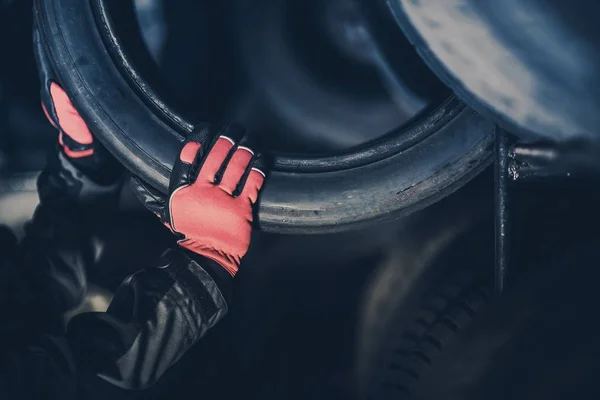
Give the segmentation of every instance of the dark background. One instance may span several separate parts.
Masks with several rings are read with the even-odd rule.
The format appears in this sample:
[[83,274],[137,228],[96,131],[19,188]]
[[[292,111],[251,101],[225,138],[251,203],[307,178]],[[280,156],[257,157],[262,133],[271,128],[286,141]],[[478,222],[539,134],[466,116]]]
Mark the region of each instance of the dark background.
[[[393,352],[394,342],[414,320],[405,326],[385,325],[377,332],[364,329],[368,321],[377,320],[371,304],[396,304],[389,314],[403,314],[402,295],[409,304],[412,288],[396,284],[414,263],[422,271],[442,269],[440,260],[422,262],[414,254],[437,254],[439,232],[466,231],[483,238],[485,245],[460,247],[450,266],[481,271],[485,285],[491,282],[493,263],[493,175],[490,169],[466,187],[435,206],[403,220],[357,232],[335,235],[299,237],[256,234],[253,247],[236,280],[235,303],[229,316],[186,356],[155,388],[139,393],[118,390],[93,377],[81,377],[80,390],[83,399],[225,398],[298,399],[355,399],[364,380],[395,382],[385,355],[374,356],[367,380],[359,363],[360,355],[378,336],[382,353]],[[597,181],[587,179],[579,181],[555,182],[513,188],[514,225],[511,238],[514,264],[509,292],[499,300],[490,296],[485,309],[455,335],[422,374],[410,395],[416,398],[544,398],[597,398],[598,344],[597,304],[598,260],[593,239],[597,237]],[[34,179],[57,135],[44,118],[39,107],[38,84],[31,48],[31,2],[18,0],[0,10],[0,217],[18,232],[36,204]],[[157,59],[190,104],[206,104],[201,108],[219,120],[232,115],[252,115],[236,90],[237,74],[229,59],[233,56],[219,46],[211,62],[203,64],[206,43],[189,52],[190,39],[211,28],[211,21],[201,21],[197,3],[178,1],[162,12],[150,9],[141,19]],[[97,241],[106,249],[89,274],[91,282],[112,291],[125,276],[144,266],[172,243],[171,235],[124,192],[120,218],[98,227]],[[288,145],[301,152],[348,146],[347,138],[333,135],[322,143],[307,131],[298,128],[287,136],[273,138],[273,147]],[[219,74],[231,74],[231,88],[214,88],[208,76],[217,69]],[[290,122],[266,118],[254,122],[266,132],[276,132]],[[392,114],[386,125],[407,122],[410,113]],[[392,385],[391,392],[370,398],[407,398]],[[172,30],[166,37],[157,18]],[[435,287],[436,283],[423,280],[417,286]],[[271,105],[261,104],[260,116]],[[485,262],[479,262],[478,253],[483,253]],[[217,3],[216,14],[224,12]],[[382,122],[378,134],[386,131]],[[421,89],[426,99],[429,89]]]

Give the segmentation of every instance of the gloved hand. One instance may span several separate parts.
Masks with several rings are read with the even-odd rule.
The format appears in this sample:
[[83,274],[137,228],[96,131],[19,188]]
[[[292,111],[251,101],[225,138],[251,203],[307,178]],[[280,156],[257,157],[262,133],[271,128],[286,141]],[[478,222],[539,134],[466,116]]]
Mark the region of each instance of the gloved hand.
[[113,183],[119,178],[123,170],[122,166],[112,156],[94,137],[83,119],[75,108],[67,94],[60,85],[56,76],[50,65],[44,45],[41,41],[38,30],[34,30],[34,37],[35,53],[41,84],[41,90],[42,108],[48,119],[59,132],[58,140],[61,151],[77,169],[97,184],[105,185]]
[[139,180],[132,178],[132,186],[134,191],[145,206],[159,217],[162,222],[180,237],[179,244],[186,249],[217,262],[234,277],[237,272],[242,258],[248,250],[250,243],[253,218],[253,208],[265,179],[266,169],[263,157],[247,147],[247,137],[243,137],[244,130],[238,126],[228,126],[216,135],[213,128],[205,128],[190,136],[184,145],[172,171],[168,198]]

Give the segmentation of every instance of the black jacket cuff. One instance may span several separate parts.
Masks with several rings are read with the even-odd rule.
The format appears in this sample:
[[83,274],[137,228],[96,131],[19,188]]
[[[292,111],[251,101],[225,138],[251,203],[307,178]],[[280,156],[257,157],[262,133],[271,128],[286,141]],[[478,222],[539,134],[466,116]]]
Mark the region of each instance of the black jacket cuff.
[[168,250],[163,256],[169,259],[173,263],[179,265],[187,265],[191,263],[194,263],[208,273],[218,287],[226,302],[229,306],[232,296],[232,291],[233,277],[218,263],[208,258],[182,248]]

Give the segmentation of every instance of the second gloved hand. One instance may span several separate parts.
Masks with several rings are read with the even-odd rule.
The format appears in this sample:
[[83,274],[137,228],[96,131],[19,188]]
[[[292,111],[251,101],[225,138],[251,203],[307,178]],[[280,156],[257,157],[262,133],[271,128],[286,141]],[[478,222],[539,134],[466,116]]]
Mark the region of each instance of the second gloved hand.
[[49,121],[59,132],[58,140],[61,153],[68,159],[69,163],[74,166],[88,178],[98,184],[106,185],[115,183],[122,174],[123,168],[118,162],[96,139],[92,134],[86,123],[76,109],[67,93],[59,83],[56,75],[52,69],[38,31],[34,28],[34,50],[40,78],[42,106],[44,112]]
[[249,249],[253,219],[253,208],[264,182],[266,169],[262,156],[246,146],[247,140],[241,127],[229,126],[216,134],[212,128],[205,128],[189,137],[184,145],[172,171],[168,199],[138,179],[132,179],[133,190],[148,209],[157,215],[165,225],[180,236],[179,245],[188,250],[217,262],[233,277],[237,273],[241,260]]

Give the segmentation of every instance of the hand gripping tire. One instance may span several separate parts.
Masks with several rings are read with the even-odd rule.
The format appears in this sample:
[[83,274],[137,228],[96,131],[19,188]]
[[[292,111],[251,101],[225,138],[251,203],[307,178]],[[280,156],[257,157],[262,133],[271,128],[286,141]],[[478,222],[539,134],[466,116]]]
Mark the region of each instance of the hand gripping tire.
[[[319,233],[344,231],[395,219],[427,206],[456,190],[488,165],[492,157],[493,126],[452,96],[439,105],[418,116],[412,124],[392,132],[380,139],[342,154],[312,157],[275,156],[273,172],[263,191],[259,206],[258,221],[261,230],[282,233]],[[150,61],[134,64],[117,33],[115,19],[125,17],[109,13],[116,0],[35,0],[35,20],[50,60],[61,83],[96,136],[130,171],[162,192],[166,192],[172,167],[185,136],[191,132],[194,124],[175,110],[171,104],[157,94],[155,81],[151,86],[138,68],[149,69]]]

